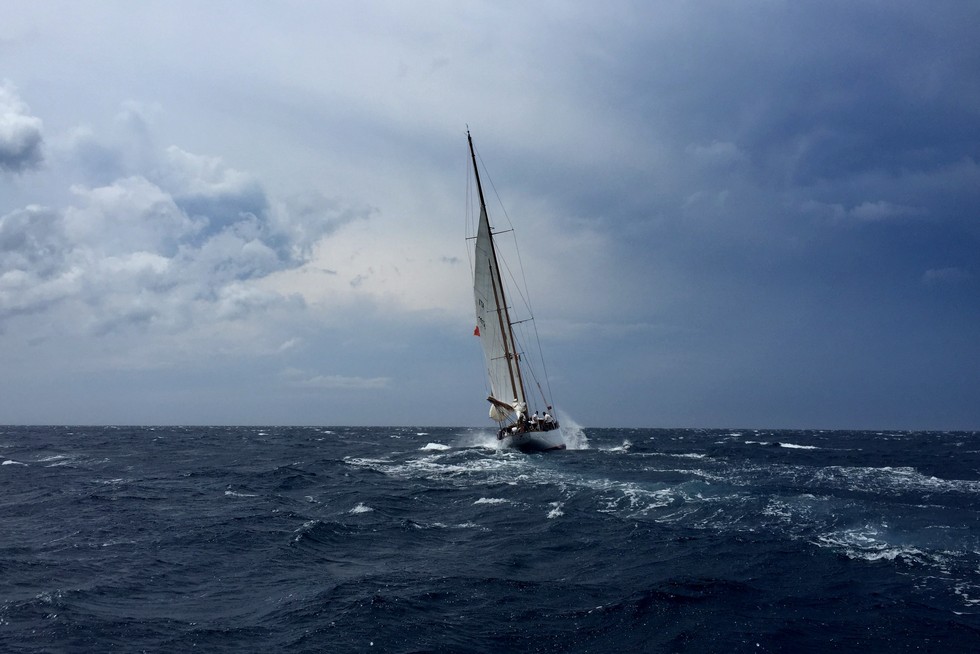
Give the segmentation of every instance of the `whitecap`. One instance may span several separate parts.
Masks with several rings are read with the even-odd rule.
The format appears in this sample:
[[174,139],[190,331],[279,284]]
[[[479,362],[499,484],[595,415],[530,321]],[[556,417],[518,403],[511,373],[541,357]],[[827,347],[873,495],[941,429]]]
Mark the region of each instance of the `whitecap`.
[[553,507],[547,515],[547,519],[554,519],[563,515],[562,506],[563,506],[562,502],[556,502],[558,501],[549,503]]
[[891,561],[902,559],[919,563],[943,566],[946,562],[946,558],[938,552],[926,552],[914,545],[887,542],[886,536],[875,527],[865,526],[866,527],[819,535],[813,542],[819,546],[842,550],[848,558],[864,560],[873,562],[882,560]]
[[253,494],[243,493],[235,491],[229,490],[224,491],[225,496],[236,497],[257,497],[257,494]]
[[446,445],[438,443],[431,442],[420,448],[420,450],[425,451],[443,451],[451,449],[451,446]]
[[821,449],[815,446],[792,444],[794,443],[786,443],[780,442],[779,446],[784,448],[795,449],[814,450]]
[[351,509],[350,509],[348,513],[353,514],[358,514],[363,513],[370,512],[374,511],[374,509],[363,504],[364,503],[359,503]]
[[64,454],[56,454],[58,455],[53,455],[45,457],[40,458],[35,462],[41,463],[64,460],[70,458]]
[[488,498],[482,497],[475,501],[473,505],[482,504],[499,504],[508,503],[511,501],[503,498]]
[[16,465],[27,466],[28,464],[21,462],[13,460],[4,460],[1,465]]

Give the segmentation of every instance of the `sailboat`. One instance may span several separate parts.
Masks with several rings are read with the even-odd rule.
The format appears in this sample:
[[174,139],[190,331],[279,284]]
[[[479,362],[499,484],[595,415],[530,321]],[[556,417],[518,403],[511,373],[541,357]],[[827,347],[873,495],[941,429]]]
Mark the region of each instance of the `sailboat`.
[[524,452],[536,452],[566,449],[554,410],[538,382],[542,405],[539,410],[536,406],[538,397],[531,398],[525,393],[526,373],[531,368],[525,363],[524,353],[515,336],[515,326],[519,323],[511,321],[510,308],[500,271],[494,232],[491,228],[472,138],[467,129],[467,137],[480,204],[480,211],[475,239],[473,276],[476,319],[474,334],[480,338],[483,350],[490,393],[487,399],[490,404],[489,417],[497,423],[497,438],[500,445]]

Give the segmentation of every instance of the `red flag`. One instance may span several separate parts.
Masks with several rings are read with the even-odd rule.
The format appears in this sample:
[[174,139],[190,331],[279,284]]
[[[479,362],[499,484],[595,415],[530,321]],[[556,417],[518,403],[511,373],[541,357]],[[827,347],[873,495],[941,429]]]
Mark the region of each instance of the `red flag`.
[[479,337],[480,335],[480,333],[479,326],[477,325],[474,330],[473,335]]

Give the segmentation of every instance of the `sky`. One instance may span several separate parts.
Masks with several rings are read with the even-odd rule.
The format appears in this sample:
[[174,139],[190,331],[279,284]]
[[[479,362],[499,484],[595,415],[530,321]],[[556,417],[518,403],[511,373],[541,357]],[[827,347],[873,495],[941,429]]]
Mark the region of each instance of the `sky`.
[[850,0],[443,2],[40,1],[7,5],[0,33],[0,424],[442,425],[491,427],[474,320],[466,227],[470,129],[501,209],[515,230],[558,414],[586,427],[668,427],[980,430],[980,48],[978,3]]

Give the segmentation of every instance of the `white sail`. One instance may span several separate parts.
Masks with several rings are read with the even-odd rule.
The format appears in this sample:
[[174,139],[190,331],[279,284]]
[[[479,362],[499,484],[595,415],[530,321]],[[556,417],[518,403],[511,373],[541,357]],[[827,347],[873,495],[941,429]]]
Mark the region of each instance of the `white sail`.
[[477,326],[483,349],[492,397],[498,402],[491,402],[490,416],[499,422],[514,412],[514,405],[525,403],[516,353],[508,320],[505,302],[488,219],[485,209],[481,208],[475,248],[474,277],[474,295]]
[[[474,297],[477,326],[475,330],[481,341],[490,388],[490,417],[500,425],[498,440],[523,452],[532,452],[565,449],[557,421],[551,416],[539,420],[536,413],[529,416],[524,387],[520,350],[515,341],[506,295],[500,273],[493,233],[490,226],[472,140],[467,133],[480,205],[480,213],[476,236],[474,270]],[[550,403],[546,402],[547,410],[551,411]]]

